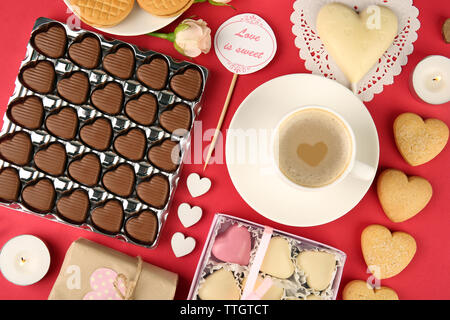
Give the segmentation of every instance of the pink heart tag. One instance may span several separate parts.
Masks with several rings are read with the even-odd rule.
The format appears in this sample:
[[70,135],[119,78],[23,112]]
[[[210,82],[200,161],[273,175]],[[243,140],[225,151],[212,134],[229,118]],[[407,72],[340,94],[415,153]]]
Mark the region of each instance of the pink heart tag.
[[[107,268],[99,268],[92,273],[90,277],[90,285],[93,290],[87,293],[83,298],[83,300],[122,300],[122,299],[115,289],[113,284],[116,279],[118,275],[115,271]],[[125,295],[125,286],[123,281],[119,277],[118,282],[118,287],[122,294]]]
[[212,252],[215,257],[220,260],[225,262],[232,263],[236,263],[244,266],[248,265],[250,259],[251,243],[251,238],[250,233],[246,227],[235,225],[231,226],[224,232],[216,237],[215,241],[212,248]]

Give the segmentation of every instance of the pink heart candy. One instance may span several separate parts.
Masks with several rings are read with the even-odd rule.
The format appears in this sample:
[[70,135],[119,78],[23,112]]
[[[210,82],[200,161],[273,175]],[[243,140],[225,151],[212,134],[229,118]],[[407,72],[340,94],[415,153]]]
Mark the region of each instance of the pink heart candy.
[[251,237],[250,233],[246,227],[235,225],[230,226],[226,231],[218,235],[216,238],[212,248],[212,252],[215,257],[223,262],[234,263],[245,266],[248,265],[250,259],[251,243]]

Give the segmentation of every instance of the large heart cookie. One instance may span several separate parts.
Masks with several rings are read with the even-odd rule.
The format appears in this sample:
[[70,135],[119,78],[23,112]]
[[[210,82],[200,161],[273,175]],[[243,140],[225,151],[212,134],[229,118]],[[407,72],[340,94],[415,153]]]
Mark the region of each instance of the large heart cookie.
[[327,288],[330,284],[333,277],[336,266],[336,258],[334,254],[326,252],[320,251],[302,251],[298,256],[296,260],[298,268],[305,273],[308,286],[315,290],[321,291]]
[[402,222],[411,218],[421,211],[428,203],[432,196],[432,186],[426,179],[416,176],[407,177],[404,173],[398,170],[391,169],[387,169],[380,174],[377,183],[377,192],[382,208],[389,219],[394,222]]
[[273,237],[270,241],[262,264],[260,270],[265,273],[281,279],[286,279],[290,277],[294,272],[295,268],[291,260],[291,248],[289,242],[285,238],[279,237]]
[[383,6],[370,6],[364,10],[359,14],[351,8],[339,3],[331,3],[322,7],[318,14],[316,24],[318,33],[328,52],[342,71],[352,84],[358,83],[369,70],[376,64],[379,59],[392,43],[398,31],[398,23],[396,15],[389,9]]
[[378,279],[384,279],[392,277],[401,272],[411,261],[415,254],[417,246],[413,237],[405,232],[392,232],[385,227],[380,225],[370,225],[363,230],[361,237],[361,246],[363,255],[366,263],[371,273]]
[[425,163],[436,157],[444,148],[447,143],[449,136],[449,128],[445,123],[437,119],[426,119],[425,121],[418,115],[411,113],[403,113],[396,118],[393,125],[395,141],[398,149],[406,162],[413,166],[417,166]]
[[379,288],[375,289],[370,287],[366,282],[359,280],[353,280],[348,283],[345,287],[343,291],[343,299],[346,300],[399,300],[397,293],[395,291],[388,287],[383,286]]

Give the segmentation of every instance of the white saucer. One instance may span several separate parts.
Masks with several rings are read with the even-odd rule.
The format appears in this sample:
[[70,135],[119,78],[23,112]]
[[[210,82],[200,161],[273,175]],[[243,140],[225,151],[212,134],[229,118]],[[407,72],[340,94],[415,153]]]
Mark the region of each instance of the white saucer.
[[[291,187],[284,183],[271,165],[270,136],[278,122],[283,116],[297,108],[308,105],[326,106],[343,116],[354,130],[357,148],[356,159],[377,169],[379,158],[379,142],[376,128],[372,118],[365,106],[351,91],[337,82],[320,76],[308,74],[292,74],[273,79],[256,88],[241,104],[231,121],[226,140],[226,162],[232,182],[241,196],[252,208],[265,217],[279,223],[292,226],[306,227],[324,224],[341,217],[357,205],[367,192],[374,179],[376,169],[371,180],[363,181],[349,175],[337,185],[321,191],[302,191]],[[257,140],[249,137],[256,132],[259,136]],[[242,133],[248,134],[244,141]]]
[[[177,16],[171,17],[160,17],[152,15],[144,10],[142,10],[136,1],[132,10],[128,16],[121,22],[117,25],[109,28],[105,28],[93,27],[99,30],[108,33],[116,35],[127,36],[135,36],[144,34],[156,31],[166,26],[178,18],[181,14]],[[73,11],[71,6],[68,0],[64,0],[65,4]]]

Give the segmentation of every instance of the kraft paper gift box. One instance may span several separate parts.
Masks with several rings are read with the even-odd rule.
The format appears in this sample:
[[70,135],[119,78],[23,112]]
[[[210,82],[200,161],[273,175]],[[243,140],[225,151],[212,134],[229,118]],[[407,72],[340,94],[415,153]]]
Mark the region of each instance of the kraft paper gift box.
[[83,238],[80,238],[72,243],[67,252],[59,274],[48,298],[50,300],[80,300],[84,299],[111,300],[133,299],[138,300],[169,300],[174,298],[179,275],[142,261],[139,257],[133,257]]

